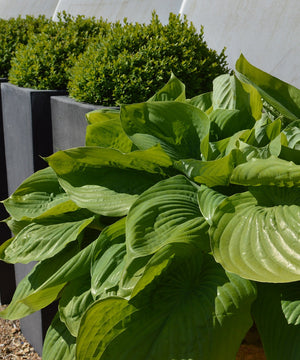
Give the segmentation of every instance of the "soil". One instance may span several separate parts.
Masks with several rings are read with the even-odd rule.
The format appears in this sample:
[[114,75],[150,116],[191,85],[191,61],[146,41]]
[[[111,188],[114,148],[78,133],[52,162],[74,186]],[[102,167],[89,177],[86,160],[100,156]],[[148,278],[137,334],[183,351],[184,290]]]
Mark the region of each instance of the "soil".
[[[35,351],[33,347],[29,344],[21,333],[19,321],[13,321],[5,320],[0,318],[0,360],[42,360],[40,356]],[[266,360],[260,339],[255,326],[253,326],[249,331],[242,344],[237,355],[236,360]],[[0,311],[6,307],[0,305]]]
[[255,325],[249,330],[249,331],[246,336],[241,345],[239,351],[237,355],[236,360],[266,360],[266,358],[262,345],[258,332]]

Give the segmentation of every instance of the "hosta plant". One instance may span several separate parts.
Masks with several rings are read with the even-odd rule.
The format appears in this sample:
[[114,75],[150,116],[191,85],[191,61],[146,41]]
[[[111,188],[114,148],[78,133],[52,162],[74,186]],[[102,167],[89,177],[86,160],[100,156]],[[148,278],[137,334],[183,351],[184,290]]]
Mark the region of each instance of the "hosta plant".
[[258,328],[267,358],[273,360],[298,360],[300,352],[300,148],[300,90],[253,67],[242,55],[237,62],[235,75],[221,75],[213,81],[213,91],[186,100],[184,85],[173,76],[163,89],[146,102],[121,106],[120,112],[102,110],[89,113],[85,147],[60,151],[45,159],[50,166],[32,175],[4,203],[11,216],[6,220],[15,235],[0,247],[0,259],[11,263],[37,261],[36,267],[20,282],[11,304],[0,315],[8,319],[16,319],[30,314],[58,299],[58,311],[47,333],[44,346],[43,360],[99,359],[144,360],[188,359],[199,360],[233,360],[245,335],[254,322]]

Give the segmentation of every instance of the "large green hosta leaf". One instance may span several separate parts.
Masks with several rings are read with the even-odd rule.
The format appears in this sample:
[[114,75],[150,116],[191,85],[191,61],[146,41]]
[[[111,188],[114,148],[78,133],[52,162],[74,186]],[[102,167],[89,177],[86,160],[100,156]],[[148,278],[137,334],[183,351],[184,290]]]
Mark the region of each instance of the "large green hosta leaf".
[[235,275],[226,274],[220,265],[216,264],[211,256],[203,253],[196,247],[190,245],[177,243],[162,249],[153,259],[137,286],[139,290],[134,298],[130,301],[120,298],[110,298],[97,302],[90,307],[83,318],[77,341],[77,358],[83,359],[156,360],[175,359],[230,360],[234,358],[243,337],[252,323],[250,312],[251,304],[255,298],[255,289],[249,281],[242,279]]
[[194,97],[190,99],[187,99],[186,102],[194,106],[207,113],[208,115],[212,110],[212,92],[207,92],[209,93],[204,93]]
[[32,223],[30,224],[20,231],[5,249],[2,255],[0,250],[0,259],[10,263],[28,263],[32,261],[39,261],[44,260],[53,256],[60,252],[70,242],[75,241],[82,231],[92,222],[94,218],[90,218],[71,222],[66,221],[66,222],[43,225],[44,224]]
[[179,175],[163,181],[155,185],[143,193],[133,205],[130,210],[127,218],[126,231],[126,238],[129,255],[135,257],[147,256],[154,253],[167,243],[178,242],[195,242],[203,249],[209,251],[208,226],[205,220],[201,215],[198,204],[197,195],[197,188],[188,179],[181,175]]
[[300,150],[300,120],[296,120],[287,126],[282,132],[286,137],[287,141],[287,144],[286,144],[289,148],[297,150]]
[[123,218],[103,230],[99,238],[97,245],[94,250],[91,265],[91,292],[94,299],[102,298],[118,294],[120,280],[125,264],[126,247],[125,240],[125,222],[126,218]]
[[185,96],[185,85],[172,73],[170,78],[167,84],[148,100],[148,102],[157,101],[185,101],[186,97]]
[[125,153],[132,151],[133,144],[124,131],[121,125],[120,118],[120,111],[108,111],[105,109],[101,109],[90,112],[86,116],[89,123],[86,130],[86,146],[96,146],[113,148]]
[[80,251],[74,243],[69,244],[65,249],[55,256],[38,263],[26,277],[22,279],[17,288],[10,304],[5,310],[0,313],[0,316],[11,320],[21,318],[30,314],[40,309],[45,307],[55,300],[67,283],[89,273],[91,260],[94,246],[97,244],[97,240]]
[[288,282],[300,280],[300,232],[299,228],[300,218],[300,188],[290,188],[264,187],[254,187],[247,192],[229,197],[218,206],[212,219],[213,224],[210,230],[212,251],[216,259],[227,270],[249,279],[265,282]]
[[241,80],[254,86],[265,100],[282,114],[292,120],[300,118],[300,90],[295,87],[276,78],[255,67],[248,62],[242,54],[236,63],[237,75]]
[[229,185],[230,181],[231,175],[234,169],[239,163],[242,163],[246,160],[240,150],[233,150],[230,154],[221,158],[214,160],[210,161],[206,161],[196,160],[192,159],[180,160],[174,163],[175,168],[183,173],[189,178],[197,183],[204,184],[211,187],[221,185]]
[[126,154],[114,149],[94,147],[77,148],[64,151],[60,151],[47,158],[49,164],[58,175],[60,183],[73,201],[82,208],[86,208],[95,213],[107,216],[121,216],[126,215],[130,207],[140,193],[167,176],[167,168],[173,164],[170,159],[159,146],[143,151],[136,151]]
[[226,196],[204,185],[202,185],[199,190],[198,193],[198,200],[200,209],[202,214],[206,220],[209,224],[210,225],[212,225],[212,220],[215,210],[221,202],[227,198]]
[[300,166],[290,162],[272,156],[267,159],[252,159],[248,162],[237,166],[233,171],[230,180],[231,184],[236,184],[248,186],[268,185],[292,187],[293,186],[300,186]]
[[34,218],[40,215],[44,212],[61,203],[67,200],[68,196],[60,186],[55,172],[49,167],[35,173],[25,180],[13,194],[9,198],[4,201],[4,205],[13,218],[20,220],[23,218]]
[[48,330],[44,341],[43,352],[43,360],[51,360],[55,359],[64,360],[74,360],[76,352],[76,338],[72,336],[66,327],[65,324],[60,321],[58,314],[56,314]]
[[247,129],[251,129],[254,123],[250,121],[245,117],[240,115],[240,110],[221,109],[217,109],[212,111],[209,116],[211,123],[210,137],[215,141],[230,137],[237,132],[241,130]]
[[148,149],[155,145],[160,144],[163,149],[170,157],[175,159],[190,158],[200,158],[200,145],[201,141],[209,132],[210,122],[206,114],[199,109],[187,103],[173,101],[162,101],[160,102],[151,102],[138,104],[126,105],[121,105],[121,122],[124,129],[127,134],[137,147],[141,149]]
[[263,147],[256,147],[239,140],[236,142],[236,146],[241,152],[245,157],[247,161],[249,161],[254,158],[261,159],[266,159],[271,157],[274,156],[276,157],[280,155],[282,146],[281,145],[281,136],[279,135],[278,137],[273,140],[267,145]]
[[253,315],[260,334],[267,359],[276,360],[288,359],[289,360],[298,360],[300,352],[300,282],[286,284],[258,284],[258,297],[253,306]]
[[218,109],[239,110],[239,117],[241,124],[245,124],[247,128],[251,128],[256,120],[261,115],[262,103],[260,97],[257,91],[252,87],[245,85],[239,81],[236,76],[225,74],[216,78],[213,82],[213,86],[212,105],[214,110]]
[[281,120],[279,119],[272,121],[267,117],[264,117],[260,120],[258,120],[252,130],[245,136],[243,140],[250,145],[257,147],[263,147],[269,144],[273,140],[279,136],[281,129]]
[[71,335],[75,337],[77,336],[81,318],[83,314],[90,304],[94,302],[91,292],[91,278],[89,273],[72,281],[63,289],[61,294],[61,298],[59,302],[59,314],[60,320],[64,323]]

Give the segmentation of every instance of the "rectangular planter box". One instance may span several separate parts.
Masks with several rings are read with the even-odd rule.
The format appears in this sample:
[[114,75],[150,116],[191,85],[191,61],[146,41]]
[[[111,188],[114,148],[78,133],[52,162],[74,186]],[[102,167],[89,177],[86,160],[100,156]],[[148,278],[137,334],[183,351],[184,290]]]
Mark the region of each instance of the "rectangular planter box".
[[[87,124],[85,114],[91,111],[107,107],[85,103],[78,102],[67,96],[52,96],[51,100],[52,128],[53,140],[53,148],[54,152],[74,147],[85,146],[85,135]],[[114,106],[112,109],[116,109]]]
[[[0,271],[2,280],[0,284],[0,304],[8,304],[11,300],[11,299],[16,287],[15,283],[15,279],[14,266],[0,261]],[[1,90],[0,86],[0,174],[1,172],[0,181],[0,200],[3,200],[8,197],[7,178],[6,171],[5,150],[4,143],[3,122],[2,113]],[[0,223],[0,245],[10,238],[11,235],[9,229],[5,223]],[[2,220],[8,217],[8,215],[2,203],[0,203],[0,219]],[[0,84],[7,83],[7,78],[0,78]]]
[[24,180],[34,172],[45,167],[47,163],[40,157],[49,155],[53,152],[52,141],[51,109],[50,102],[50,96],[67,94],[65,91],[39,90],[18,87],[9,83],[4,83],[2,87],[3,123],[4,128],[6,159],[8,186],[8,191],[10,195],[21,183]]
[[[4,136],[6,165],[7,173],[8,194],[11,194],[21,183],[24,180],[34,172],[47,166],[46,162],[39,156],[47,156],[53,153],[52,138],[51,109],[50,102],[51,96],[67,94],[65,91],[39,90],[18,87],[8,83],[3,83],[1,92]],[[36,351],[41,354],[45,332],[53,316],[53,310],[43,309],[21,320],[21,325],[22,331],[27,340],[35,347]],[[23,277],[32,269],[34,263],[28,264],[17,264],[14,266],[15,270],[16,281],[17,285]]]

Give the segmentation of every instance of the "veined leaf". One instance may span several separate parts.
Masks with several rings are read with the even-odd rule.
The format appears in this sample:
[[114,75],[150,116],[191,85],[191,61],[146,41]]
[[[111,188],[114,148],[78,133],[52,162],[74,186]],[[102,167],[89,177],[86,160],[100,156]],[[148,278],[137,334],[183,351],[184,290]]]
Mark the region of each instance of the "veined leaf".
[[251,129],[254,124],[254,120],[250,121],[242,114],[240,110],[222,109],[216,109],[211,112],[209,116],[211,123],[210,137],[215,141],[230,137],[231,136],[240,130]]
[[271,185],[283,187],[281,186],[291,187],[300,185],[300,166],[290,162],[272,156],[267,159],[252,159],[248,162],[237,166],[233,171],[230,180],[231,184],[238,184],[246,186]]
[[265,100],[282,114],[292,120],[300,119],[300,90],[295,87],[276,78],[255,67],[248,62],[242,54],[236,63],[237,75],[240,79],[242,81],[250,84],[256,88]]
[[281,151],[279,156],[280,158],[285,160],[294,162],[296,165],[300,165],[300,150],[291,149],[291,148],[282,145],[281,147]]
[[[208,161],[215,160],[226,155],[226,151],[229,145],[230,139],[232,138],[228,138],[224,139],[214,142],[210,142],[209,140],[209,136],[206,136],[202,142],[200,148],[201,148],[201,152],[202,160]],[[236,149],[236,146],[232,146],[231,150],[229,151],[227,155],[229,154],[232,149]]]
[[83,314],[90,304],[94,302],[91,292],[91,279],[90,274],[88,274],[73,280],[63,289],[61,294],[61,298],[59,302],[59,316],[60,320],[64,323],[71,335],[75,337],[77,336],[81,318]]
[[86,118],[89,125],[92,125],[97,123],[101,123],[104,121],[114,120],[119,119],[120,111],[119,109],[107,108],[102,108],[104,109],[99,109],[92,111],[91,111],[86,114]]
[[3,202],[7,211],[9,212],[14,219],[21,220],[26,217],[31,219],[36,217],[55,206],[65,201],[69,198],[59,184],[56,174],[49,166],[48,168],[38,171],[25,180],[11,196]]
[[179,175],[160,182],[143,193],[132,206],[127,217],[126,228],[126,240],[130,258],[145,256],[155,253],[160,248],[168,243],[175,242],[195,242],[204,250],[209,251],[208,235],[207,237],[208,226],[205,220],[201,215],[198,204],[197,195],[197,188],[187,179],[183,175]]
[[153,96],[148,100],[148,102],[159,101],[185,101],[186,97],[185,96],[185,85],[172,73],[170,78],[166,85],[161,89]]
[[258,328],[263,345],[265,353],[268,359],[277,360],[287,359],[292,360],[298,360],[300,352],[300,282],[286,284],[257,284],[258,296],[257,300],[253,303],[253,314],[255,322]]
[[157,182],[167,176],[167,168],[173,164],[170,159],[159,146],[143,151],[135,151],[128,154],[124,154],[114,149],[91,147],[79,148],[58,152],[48,158],[49,165],[54,169],[58,176],[60,183],[73,201],[79,206],[87,209],[95,213],[107,216],[122,216],[127,214],[128,210],[139,194]]
[[299,241],[300,235],[299,229],[300,217],[300,188],[291,188],[263,187],[252,187],[249,192],[233,195],[222,202],[216,209],[212,220],[213,224],[210,229],[211,245],[216,260],[221,263],[224,268],[245,278],[263,282],[292,282],[300,279],[300,245]]
[[258,118],[262,108],[262,103],[258,94],[256,90],[248,86],[244,86],[236,76],[227,74],[225,74],[217,77],[213,82],[213,89],[212,104],[214,110],[218,109],[239,110],[240,114],[239,118],[244,124],[248,122],[250,124],[245,128],[251,128],[254,123],[254,119]]
[[148,149],[155,145],[160,144],[164,151],[172,158],[176,159],[189,158],[199,158],[200,154],[200,145],[201,141],[209,132],[210,123],[206,114],[199,109],[187,103],[177,102],[165,101],[163,102],[151,102],[138,104],[126,105],[121,105],[121,122],[124,129],[127,134],[138,148],[143,149]]
[[190,99],[187,99],[186,102],[198,108],[204,112],[206,112],[208,115],[212,110],[212,92],[208,92],[208,93],[201,94]]
[[48,330],[44,341],[43,352],[43,360],[51,360],[55,359],[64,360],[74,360],[76,352],[76,338],[72,336],[64,324],[60,320],[58,314],[56,314]]
[[220,203],[227,198],[226,196],[204,185],[201,185],[200,189],[198,191],[198,200],[200,209],[202,214],[206,220],[211,226],[212,224],[212,218],[214,214],[215,210]]
[[234,169],[237,164],[244,162],[245,158],[239,150],[233,150],[230,154],[224,157],[214,160],[210,161],[206,161],[196,160],[190,159],[182,160],[175,162],[174,167],[178,170],[182,172],[189,178],[197,183],[204,184],[211,187],[221,185],[229,185],[231,175]]
[[54,301],[68,282],[89,273],[90,269],[90,265],[93,249],[98,240],[78,252],[78,248],[71,243],[61,252],[52,258],[43,261],[37,264],[27,276],[19,283],[12,300],[9,306],[0,313],[0,316],[10,320],[19,319],[45,307]]
[[256,122],[254,128],[249,132],[248,136],[244,136],[244,141],[250,145],[257,147],[263,147],[267,145],[273,140],[277,138],[280,134],[281,128],[281,121],[282,120],[278,119],[272,122],[267,118],[262,118],[262,119]]
[[16,235],[24,228],[31,223],[31,219],[29,218],[23,218],[22,220],[18,221],[11,217],[10,217],[2,221],[5,222],[13,234]]
[[125,153],[132,151],[133,144],[122,128],[120,120],[120,111],[107,112],[107,110],[103,109],[99,109],[91,112],[86,115],[89,123],[86,130],[86,146],[97,146],[107,148],[113,148]]
[[286,137],[287,141],[287,144],[286,144],[289,148],[300,151],[300,120],[296,120],[287,126],[282,132]]
[[32,261],[39,261],[44,260],[53,256],[60,252],[70,242],[75,241],[82,231],[92,222],[94,218],[90,218],[71,222],[64,222],[56,224],[43,225],[35,223],[31,223],[18,233],[5,250],[4,254],[0,254],[0,259],[10,263],[28,263]]
[[120,280],[125,264],[126,247],[125,240],[125,217],[103,230],[100,236],[96,247],[95,247],[91,265],[91,292],[94,299],[102,298],[118,294]]
[[281,135],[279,135],[267,145],[263,147],[256,147],[239,140],[236,143],[237,148],[240,150],[245,157],[248,162],[252,159],[254,158],[259,159],[266,159],[272,157],[270,156],[276,157],[280,155],[282,146],[281,145]]
[[[203,253],[196,247],[190,245],[177,243],[169,246],[166,252],[162,249],[163,254],[156,254],[161,261],[154,261],[147,269],[147,274],[142,277],[138,286],[142,288],[138,293],[139,301],[134,298],[129,301],[119,298],[110,298],[97,302],[90,307],[83,318],[80,329],[77,344],[77,357],[81,359],[114,359],[127,360],[131,359],[142,360],[155,359],[159,360],[168,359],[209,359],[220,360],[233,359],[245,334],[252,323],[250,312],[251,304],[255,298],[255,290],[251,283],[234,275],[225,274],[221,266],[215,263],[211,256]],[[144,276],[149,280],[143,283]],[[173,256],[169,255],[172,248]]]

